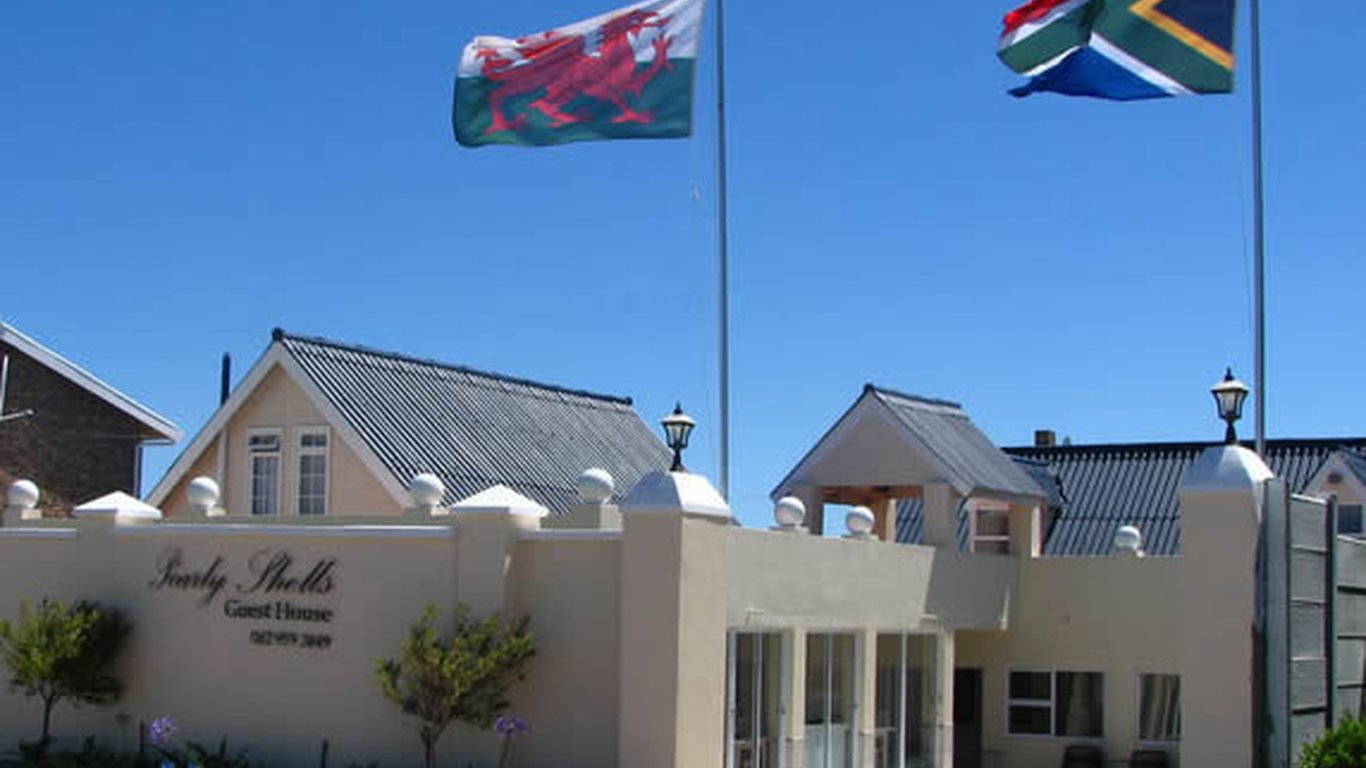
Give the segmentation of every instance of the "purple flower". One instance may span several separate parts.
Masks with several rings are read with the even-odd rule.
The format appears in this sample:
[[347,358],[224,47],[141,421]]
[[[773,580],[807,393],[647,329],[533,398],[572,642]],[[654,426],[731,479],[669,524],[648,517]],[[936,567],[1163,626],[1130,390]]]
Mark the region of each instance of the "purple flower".
[[530,728],[526,721],[514,716],[506,715],[500,715],[495,722],[495,731],[503,736],[508,738],[529,732]]
[[176,729],[176,727],[169,717],[163,716],[155,719],[151,724],[148,731],[151,741],[157,745],[168,745]]

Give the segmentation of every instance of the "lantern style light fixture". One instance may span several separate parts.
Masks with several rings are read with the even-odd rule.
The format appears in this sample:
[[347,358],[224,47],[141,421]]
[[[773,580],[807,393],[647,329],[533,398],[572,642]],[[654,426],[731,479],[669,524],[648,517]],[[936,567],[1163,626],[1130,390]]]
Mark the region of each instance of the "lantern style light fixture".
[[1239,380],[1235,379],[1229,367],[1224,378],[1211,388],[1211,392],[1216,401],[1219,418],[1225,421],[1227,425],[1225,437],[1225,443],[1231,445],[1237,443],[1237,437],[1234,425],[1242,416],[1243,403],[1249,392],[1249,388]]
[[696,424],[694,420],[685,414],[681,408],[681,403],[677,403],[674,411],[660,421],[665,430],[667,446],[674,451],[671,472],[682,472],[686,471],[681,459],[682,451],[687,448],[690,434]]

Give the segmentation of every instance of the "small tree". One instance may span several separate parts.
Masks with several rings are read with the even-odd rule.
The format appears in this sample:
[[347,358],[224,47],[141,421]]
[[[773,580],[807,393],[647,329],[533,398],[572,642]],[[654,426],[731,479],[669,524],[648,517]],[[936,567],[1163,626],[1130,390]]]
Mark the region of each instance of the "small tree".
[[113,664],[129,629],[119,613],[90,602],[65,603],[45,600],[35,608],[29,601],[22,601],[18,622],[0,621],[0,657],[9,673],[12,689],[40,698],[43,705],[42,731],[36,746],[39,756],[45,752],[49,743],[52,710],[61,700],[69,700],[74,704],[107,704],[117,700],[122,690],[122,683],[113,673]]
[[443,637],[435,627],[437,608],[429,603],[401,644],[399,658],[376,660],[376,671],[383,694],[417,720],[424,749],[424,768],[434,768],[435,745],[449,724],[457,719],[487,729],[508,706],[507,695],[513,683],[523,678],[525,666],[536,650],[527,616],[510,621],[496,615],[479,620],[470,619],[468,606],[457,605],[452,634]]

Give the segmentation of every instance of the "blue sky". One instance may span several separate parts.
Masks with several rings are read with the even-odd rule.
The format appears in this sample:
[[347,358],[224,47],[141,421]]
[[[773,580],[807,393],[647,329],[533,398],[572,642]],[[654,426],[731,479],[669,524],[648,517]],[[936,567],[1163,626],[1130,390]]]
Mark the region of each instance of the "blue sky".
[[[0,250],[5,276],[0,316],[195,433],[216,406],[219,354],[232,352],[240,375],[265,347],[273,326],[597,391],[631,395],[651,422],[680,400],[700,423],[688,464],[716,478],[717,428],[712,39],[705,39],[692,140],[585,144],[546,149],[457,148],[448,127],[452,80],[464,42],[475,34],[526,34],[608,10],[600,0],[381,3],[340,0],[103,3],[7,3],[0,14]],[[1221,435],[1207,390],[1228,365],[1251,381],[1251,220],[1248,94],[1124,104],[1041,96],[1018,102],[1003,93],[1017,78],[994,59],[994,39],[1009,2],[831,4],[731,2],[727,10],[731,168],[733,504],[749,524],[768,521],[767,492],[855,398],[864,382],[960,401],[998,444],[1028,443],[1034,428],[1052,428],[1078,442],[1213,439]],[[1366,435],[1366,415],[1353,395],[1366,370],[1354,313],[1362,288],[1366,90],[1347,82],[1357,57],[1349,0],[1323,0],[1312,9],[1274,2],[1265,9],[1268,209],[1268,423],[1271,436]],[[149,450],[147,488],[179,449]]]

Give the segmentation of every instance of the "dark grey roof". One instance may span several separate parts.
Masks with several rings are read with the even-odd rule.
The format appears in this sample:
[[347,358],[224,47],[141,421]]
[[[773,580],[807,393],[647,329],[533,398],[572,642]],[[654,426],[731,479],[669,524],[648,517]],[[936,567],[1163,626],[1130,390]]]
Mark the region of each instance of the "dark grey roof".
[[1047,495],[1024,470],[1001,451],[975,426],[958,403],[918,397],[868,385],[864,390],[879,399],[911,433],[915,435],[947,476],[946,480],[962,493],[992,493],[1031,498],[1042,498]]
[[448,504],[500,483],[548,507],[554,513],[565,513],[576,500],[575,480],[585,468],[603,468],[615,477],[618,501],[645,473],[669,467],[671,453],[632,409],[630,399],[594,394],[326,340],[276,332],[275,338],[405,488],[417,473],[432,472],[443,479]]
[[1350,451],[1343,451],[1342,456],[1344,463],[1355,476],[1359,482],[1366,484],[1366,457]]
[[[1210,443],[1156,443],[1004,448],[1012,456],[1046,463],[1061,487],[1061,503],[1052,508],[1044,522],[1046,527],[1045,556],[1105,555],[1110,551],[1115,531],[1121,525],[1136,525],[1143,533],[1145,550],[1154,555],[1174,555],[1180,552],[1180,524],[1178,493],[1185,470]],[[1284,480],[1291,491],[1300,493],[1333,452],[1342,450],[1352,463],[1366,463],[1366,438],[1268,440],[1265,460],[1275,475]],[[904,541],[919,541],[919,505],[907,504],[899,509],[898,533]]]
[[[1061,508],[1064,502],[1061,486],[1046,462],[1016,456],[1011,458],[1047,493],[1046,509],[1057,510]],[[923,508],[921,499],[897,499],[897,541],[916,543],[921,542],[923,530]],[[960,549],[965,549],[968,535],[967,515],[961,508],[956,516],[956,538]]]

